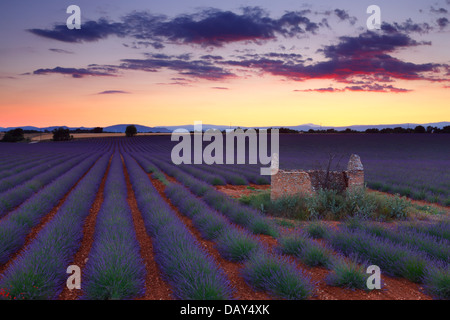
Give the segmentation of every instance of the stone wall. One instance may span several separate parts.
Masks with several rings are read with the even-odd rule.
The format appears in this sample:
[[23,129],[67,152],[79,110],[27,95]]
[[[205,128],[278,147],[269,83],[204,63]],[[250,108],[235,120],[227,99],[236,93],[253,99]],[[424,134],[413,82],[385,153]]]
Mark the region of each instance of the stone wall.
[[353,154],[350,158],[346,171],[331,171],[327,172],[323,170],[307,170],[309,171],[295,170],[288,171],[282,170],[277,170],[277,173],[271,176],[271,199],[274,200],[283,196],[300,194],[305,195],[312,195],[318,190],[322,188],[333,188],[341,192],[350,189],[364,187],[364,172],[362,164],[358,155]]

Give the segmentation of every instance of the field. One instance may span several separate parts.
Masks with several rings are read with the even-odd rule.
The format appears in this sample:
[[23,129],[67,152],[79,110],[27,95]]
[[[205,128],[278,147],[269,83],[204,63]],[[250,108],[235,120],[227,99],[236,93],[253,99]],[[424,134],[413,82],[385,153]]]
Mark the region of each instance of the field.
[[[109,137],[80,139],[64,143],[44,142],[32,144],[0,144],[0,299],[111,299],[190,300],[231,299],[254,300],[287,299],[417,300],[450,299],[450,227],[448,216],[450,181],[448,135],[282,135],[280,143],[280,167],[285,168],[317,168],[325,166],[330,154],[336,154],[336,167],[345,167],[350,153],[361,155],[368,187],[389,193],[376,199],[383,202],[383,214],[393,219],[362,220],[350,215],[344,219],[329,219],[333,206],[327,207],[327,219],[302,221],[272,216],[269,212],[228,195],[227,189],[257,195],[265,193],[271,178],[259,175],[259,165],[174,165],[169,158],[174,143],[168,136]],[[369,265],[377,265],[381,270],[381,289],[368,290],[367,283]],[[70,289],[66,286],[68,266],[79,266],[81,273],[81,289]],[[399,196],[395,192],[423,202],[419,205]],[[355,198],[361,210],[365,198]]]

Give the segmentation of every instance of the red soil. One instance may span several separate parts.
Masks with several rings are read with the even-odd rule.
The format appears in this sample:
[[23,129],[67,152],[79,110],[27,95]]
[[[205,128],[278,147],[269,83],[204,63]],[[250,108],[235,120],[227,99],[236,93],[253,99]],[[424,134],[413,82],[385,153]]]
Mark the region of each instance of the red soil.
[[[306,273],[316,285],[316,290],[311,300],[431,300],[432,298],[422,292],[423,288],[417,284],[411,282],[405,279],[389,277],[381,274],[382,284],[382,289],[369,291],[359,290],[354,290],[326,285],[325,278],[331,272],[323,267],[308,267],[292,256],[285,256],[291,261],[297,265],[298,269],[306,272]],[[243,194],[248,194],[247,190],[252,191],[245,186],[235,186],[228,185],[224,186],[216,186],[216,189],[225,193],[233,197],[238,197]],[[275,249],[277,245],[277,239],[266,235],[258,235],[257,237],[271,250]],[[254,188],[265,190],[271,187],[269,185],[259,186],[257,185],[252,185]],[[326,221],[330,226],[335,228],[340,223],[333,221]],[[166,178],[170,181],[176,181],[174,178],[166,175]],[[284,228],[285,232],[288,232],[289,228]]]
[[[216,190],[220,191],[226,194],[231,197],[235,198],[239,198],[244,195],[249,195],[257,193],[261,190],[266,190],[270,189],[270,185],[259,185],[255,184],[243,185],[231,185],[227,184],[229,185],[219,185],[215,186]],[[249,189],[248,187],[252,187],[253,188],[257,190],[255,190]]]
[[78,184],[87,174],[95,164],[99,160],[97,159],[94,163],[83,175],[59,201],[55,207],[51,211],[45,215],[37,225],[31,229],[31,231],[27,234],[25,242],[23,246],[19,251],[12,255],[8,262],[1,266],[0,267],[0,274],[2,274],[15,260],[18,257],[22,254],[37,236],[39,233],[50,220],[52,220],[71,192],[75,189]]
[[[84,223],[83,230],[83,238],[80,246],[78,251],[75,255],[72,263],[70,264],[80,267],[81,273],[81,284],[83,279],[85,270],[85,266],[88,260],[89,253],[91,249],[94,239],[94,235],[97,216],[103,202],[105,184],[110,168],[112,157],[111,155],[108,165],[107,169],[102,179],[100,186],[93,204],[91,208],[90,207],[90,212]],[[57,299],[62,300],[77,300],[82,294],[82,290],[70,290],[66,285]]]
[[[248,285],[240,275],[240,271],[244,264],[231,262],[223,258],[215,248],[214,242],[203,239],[200,233],[193,224],[192,220],[183,215],[172,203],[167,197],[164,192],[165,186],[162,182],[152,177],[151,174],[148,174],[149,178],[162,198],[166,201],[175,212],[183,223],[186,225],[189,231],[212,257],[223,270],[225,274],[228,278],[233,288],[235,289],[236,295],[233,299],[246,300],[266,300],[271,299],[268,295],[262,292],[257,292]],[[166,175],[166,177],[170,182],[178,183],[174,178]]]
[[[297,258],[288,257],[299,269],[305,271],[312,281],[316,283],[316,289],[312,300],[412,300],[420,300],[431,299],[428,295],[424,294],[420,286],[405,279],[392,278],[382,275],[383,290],[364,291],[360,290],[351,290],[327,285],[324,280],[330,271],[321,267],[309,267],[303,264]],[[141,255],[144,259],[147,272],[145,283],[145,293],[138,300],[173,300],[171,287],[162,279],[161,272],[154,259],[152,240],[146,232],[143,219],[134,194],[126,167],[123,161],[124,171],[127,184],[127,199],[131,209],[137,237],[140,247]],[[222,269],[235,289],[235,299],[246,300],[267,300],[272,299],[267,293],[254,291],[239,274],[244,264],[231,262],[221,257],[215,246],[214,242],[204,239],[193,224],[192,220],[183,215],[171,202],[164,193],[165,185],[160,181],[147,174],[150,180],[164,200],[168,203],[188,229]],[[88,255],[92,245],[97,215],[103,201],[104,187],[109,170],[108,166],[90,213],[85,222],[83,233],[83,239],[79,250],[75,256],[73,264],[80,266],[83,275],[83,270],[86,264]],[[55,215],[68,196],[86,174],[88,170],[71,189],[28,235],[25,244],[21,250],[17,253],[4,265],[0,267],[0,275],[19,256],[36,237],[40,231]],[[247,188],[247,186],[228,186],[217,186],[216,189],[225,193],[234,198],[258,192]],[[69,300],[77,299],[82,293],[78,290],[69,291],[65,287],[58,299]],[[277,247],[277,239],[264,235],[257,236],[271,251]],[[261,190],[269,189],[270,185],[250,185],[256,189]],[[167,180],[173,183],[179,183],[176,179],[165,174]],[[333,227],[337,226],[339,222],[328,222]],[[290,232],[289,228],[283,228],[284,232]],[[243,228],[232,223],[236,228]]]
[[144,260],[146,268],[145,291],[144,295],[138,298],[138,300],[172,300],[172,290],[168,284],[163,280],[158,266],[154,259],[154,254],[152,240],[147,233],[142,215],[139,209],[132,187],[127,169],[122,157],[127,186],[127,199],[132,212],[133,221],[135,226],[136,234],[140,247],[140,253]]

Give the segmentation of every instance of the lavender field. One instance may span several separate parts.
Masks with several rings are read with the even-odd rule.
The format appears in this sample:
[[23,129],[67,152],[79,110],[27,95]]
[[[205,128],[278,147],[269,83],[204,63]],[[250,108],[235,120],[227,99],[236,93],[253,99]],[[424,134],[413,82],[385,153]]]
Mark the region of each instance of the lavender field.
[[[330,135],[318,134],[285,134],[280,136],[280,169],[326,169],[330,155],[334,155],[331,170],[345,170],[350,155],[354,153],[360,155],[365,171],[365,180],[369,188],[381,191],[408,197],[413,199],[436,203],[446,206],[450,206],[450,136],[443,134],[335,134]],[[215,184],[229,183],[234,184],[248,184],[248,182],[260,184],[271,184],[268,177],[259,175],[260,165],[202,165],[203,172],[199,173],[197,166],[186,166],[193,174],[214,175],[204,179],[220,179]],[[147,141],[153,141],[147,145],[145,150],[150,151],[153,155],[168,159],[174,142],[169,141],[169,137],[141,137]]]
[[[174,165],[170,158],[173,143],[168,136],[138,136],[131,138],[105,138],[31,144],[0,144],[0,299],[57,299],[61,300],[132,299],[228,300],[233,299],[446,299],[450,298],[449,283],[450,226],[447,216],[421,221],[404,220],[388,225],[376,222],[350,220],[331,225],[323,221],[316,221],[294,226],[283,224],[261,211],[241,203],[214,187],[220,185],[269,184],[270,180],[259,175],[259,165]],[[390,192],[397,192],[397,188],[411,188],[411,192],[424,192],[432,194],[445,204],[448,199],[448,139],[444,136],[287,135],[281,136],[280,159],[283,168],[317,168],[332,152],[347,159],[349,153],[359,153],[365,166],[369,185],[391,186]],[[365,267],[376,263],[383,271],[383,290],[367,290]],[[81,289],[66,287],[68,266],[78,266],[81,271]],[[399,286],[405,290],[390,290]]]
[[391,193],[397,193],[415,199],[438,203],[446,206],[450,205],[449,193],[450,189],[450,137],[446,135],[396,134],[388,135],[364,134],[343,134],[339,135],[315,135],[285,136],[281,138],[280,155],[280,166],[284,168],[299,168],[312,169],[326,166],[329,154],[336,154],[335,165],[345,169],[346,163],[351,153],[357,153],[361,158],[364,167],[367,186],[374,189]]

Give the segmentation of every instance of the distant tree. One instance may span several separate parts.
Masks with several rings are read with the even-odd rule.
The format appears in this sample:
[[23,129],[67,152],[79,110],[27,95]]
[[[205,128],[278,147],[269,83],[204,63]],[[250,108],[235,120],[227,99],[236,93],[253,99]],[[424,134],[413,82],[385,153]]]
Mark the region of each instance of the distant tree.
[[396,127],[393,129],[393,133],[406,133],[407,131],[407,130],[401,127]]
[[[289,134],[295,133],[299,133],[299,131],[287,128],[282,127],[280,128],[279,129],[279,133],[291,133]],[[272,129],[268,129],[270,130]],[[268,131],[270,132],[272,131]]]
[[420,126],[416,126],[414,129],[414,133],[426,133],[426,130],[423,126],[419,125]]
[[132,137],[136,135],[137,134],[137,130],[135,126],[134,125],[130,125],[126,127],[126,131],[125,132],[127,137]]
[[431,126],[427,126],[426,131],[428,133],[433,133],[433,132],[435,128]]
[[368,128],[370,129],[366,129],[365,132],[368,133],[378,133],[381,131],[377,128]]
[[3,136],[2,142],[16,142],[23,141],[24,139],[24,133],[23,129],[19,128],[13,130],[11,130],[5,133],[4,138]]
[[92,129],[92,133],[102,133],[103,132],[103,128],[99,127],[95,127],[97,128]]
[[442,133],[450,133],[450,126],[444,126],[442,130],[439,131]]
[[70,135],[70,131],[69,129],[59,128],[57,129],[55,129],[51,132],[53,132],[53,141],[68,141],[72,139],[74,137]]

